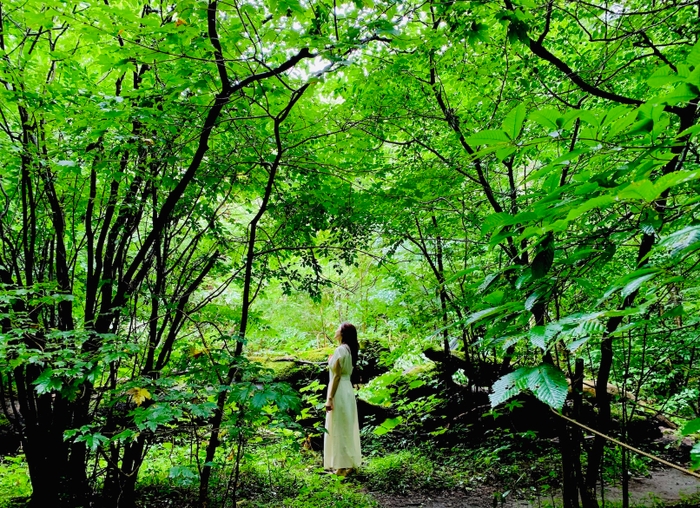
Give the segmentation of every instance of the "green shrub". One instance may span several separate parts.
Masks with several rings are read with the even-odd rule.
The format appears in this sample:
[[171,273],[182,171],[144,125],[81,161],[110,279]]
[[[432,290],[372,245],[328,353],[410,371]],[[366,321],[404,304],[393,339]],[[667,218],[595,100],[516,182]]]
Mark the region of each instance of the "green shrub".
[[301,488],[296,496],[286,498],[281,506],[285,508],[327,507],[331,508],[372,508],[377,506],[376,502],[367,495],[362,493],[353,485],[333,475],[327,475],[321,476],[317,475],[314,477],[307,477],[307,483]]
[[438,490],[451,488],[455,486],[456,482],[443,468],[437,466],[428,458],[415,450],[404,450],[399,452],[389,454],[385,456],[372,458],[366,467],[361,470],[357,477],[359,481],[370,491],[393,492],[403,494],[408,491],[419,490]]
[[5,456],[0,459],[0,508],[10,508],[18,505],[15,501],[22,498],[28,498],[32,491],[26,462],[23,455],[13,456]]

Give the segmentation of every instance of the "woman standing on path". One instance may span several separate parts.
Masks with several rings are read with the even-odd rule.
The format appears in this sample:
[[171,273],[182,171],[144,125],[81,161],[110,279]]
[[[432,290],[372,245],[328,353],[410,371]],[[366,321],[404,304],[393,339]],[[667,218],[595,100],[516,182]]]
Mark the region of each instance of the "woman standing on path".
[[352,469],[360,466],[361,456],[357,407],[350,377],[353,369],[356,365],[359,351],[359,347],[356,328],[352,324],[345,322],[336,330],[335,337],[339,344],[334,353],[329,359],[329,367],[330,375],[326,405],[327,414],[325,427],[327,431],[324,437],[324,468],[334,470],[341,476],[347,475]]

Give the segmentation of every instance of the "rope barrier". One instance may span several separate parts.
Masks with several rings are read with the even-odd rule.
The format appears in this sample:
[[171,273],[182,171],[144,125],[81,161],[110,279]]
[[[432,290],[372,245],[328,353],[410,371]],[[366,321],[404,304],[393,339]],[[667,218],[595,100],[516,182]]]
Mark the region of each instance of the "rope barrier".
[[589,427],[550,408],[553,413],[567,421],[585,430],[601,437],[620,446],[628,449],[636,453],[647,457],[666,466],[670,467],[700,480],[700,474],[696,473],[676,464],[672,463],[661,458],[633,447],[614,438],[606,435]]

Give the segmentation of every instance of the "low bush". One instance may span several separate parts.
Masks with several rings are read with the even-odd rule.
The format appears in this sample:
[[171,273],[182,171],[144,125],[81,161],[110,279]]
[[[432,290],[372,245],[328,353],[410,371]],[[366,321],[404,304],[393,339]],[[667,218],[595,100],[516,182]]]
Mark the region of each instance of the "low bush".
[[357,476],[357,481],[371,491],[389,492],[403,494],[409,491],[422,490],[442,490],[452,488],[456,485],[455,479],[443,468],[437,465],[427,457],[415,449],[409,449],[370,459],[366,467],[361,470]]

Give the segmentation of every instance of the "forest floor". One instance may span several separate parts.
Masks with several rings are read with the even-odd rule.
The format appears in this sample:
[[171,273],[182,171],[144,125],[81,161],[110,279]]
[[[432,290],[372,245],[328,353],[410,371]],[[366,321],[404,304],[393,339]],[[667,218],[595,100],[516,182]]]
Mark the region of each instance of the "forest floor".
[[[523,508],[561,505],[561,492],[553,491],[547,496],[541,496],[527,500],[506,496],[501,503],[499,492],[493,487],[484,486],[470,491],[458,490],[432,493],[410,492],[404,495],[370,492],[382,508],[490,508],[497,506],[504,508]],[[632,478],[629,486],[630,506],[647,507],[672,506],[682,502],[684,507],[693,506],[700,506],[700,481],[677,470],[664,468],[653,470],[647,478]],[[622,496],[621,485],[606,486],[604,498],[606,502],[620,507]],[[695,498],[694,502],[688,501]]]

